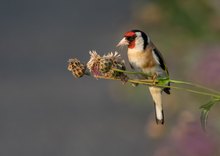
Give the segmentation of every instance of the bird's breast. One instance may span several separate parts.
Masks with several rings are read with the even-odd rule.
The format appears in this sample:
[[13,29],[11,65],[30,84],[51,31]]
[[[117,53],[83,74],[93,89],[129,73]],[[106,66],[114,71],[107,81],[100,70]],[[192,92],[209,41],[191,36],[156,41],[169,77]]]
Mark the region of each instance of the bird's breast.
[[141,51],[128,50],[128,57],[129,61],[132,65],[133,66],[135,67],[133,68],[139,68],[143,71],[151,68],[155,66],[156,64],[155,59],[154,61],[153,56],[151,52],[146,51],[140,52]]

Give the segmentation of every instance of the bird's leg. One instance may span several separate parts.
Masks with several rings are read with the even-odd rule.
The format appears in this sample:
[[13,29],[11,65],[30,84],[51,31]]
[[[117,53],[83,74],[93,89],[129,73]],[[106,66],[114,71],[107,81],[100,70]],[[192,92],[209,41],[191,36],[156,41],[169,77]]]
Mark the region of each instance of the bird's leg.
[[121,74],[119,78],[121,79],[123,85],[124,84],[127,82],[128,82],[129,79],[127,75],[122,74],[122,76]]
[[155,73],[152,75],[153,85],[156,85],[157,81],[156,83],[158,75],[159,74]]
[[136,87],[140,84],[136,83],[132,83],[130,84],[134,87]]

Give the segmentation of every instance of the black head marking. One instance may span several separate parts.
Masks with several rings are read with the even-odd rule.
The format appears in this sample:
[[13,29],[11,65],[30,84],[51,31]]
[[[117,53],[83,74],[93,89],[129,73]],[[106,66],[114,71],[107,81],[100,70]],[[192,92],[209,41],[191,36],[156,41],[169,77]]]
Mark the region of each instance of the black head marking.
[[142,37],[143,37],[144,43],[144,49],[146,49],[146,47],[149,43],[149,38],[143,31],[139,30],[130,30],[133,32],[140,32]]

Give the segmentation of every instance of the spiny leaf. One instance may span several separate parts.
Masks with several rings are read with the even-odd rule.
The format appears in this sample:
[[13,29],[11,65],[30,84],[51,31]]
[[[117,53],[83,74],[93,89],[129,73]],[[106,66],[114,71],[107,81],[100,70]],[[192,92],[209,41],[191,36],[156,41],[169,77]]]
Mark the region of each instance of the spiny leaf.
[[220,101],[220,99],[213,99],[211,100],[207,103],[201,106],[200,109],[202,109],[200,118],[201,124],[202,127],[205,132],[206,130],[208,115],[208,114],[211,108],[219,101]]

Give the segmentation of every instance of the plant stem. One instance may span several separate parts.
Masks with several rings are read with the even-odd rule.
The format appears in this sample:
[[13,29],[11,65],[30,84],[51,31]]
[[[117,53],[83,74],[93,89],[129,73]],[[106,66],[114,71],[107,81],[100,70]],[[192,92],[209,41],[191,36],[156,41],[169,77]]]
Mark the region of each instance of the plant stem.
[[[208,92],[196,91],[191,89],[172,86],[169,87],[171,88],[180,89],[185,90],[191,92],[197,93],[199,92],[204,95],[216,97],[220,98],[220,92],[210,88],[197,84],[189,82],[177,80],[173,80],[169,79],[169,82],[178,84],[182,84],[194,87],[196,88],[205,90],[216,94],[206,93]],[[128,71],[117,69],[112,69],[116,71],[125,73],[130,74],[139,74],[148,76],[150,76],[142,72],[136,72]],[[153,80],[149,80],[145,79],[146,80],[138,80],[138,82],[134,82],[137,83],[140,81],[145,82],[151,82],[151,86],[153,82],[158,82],[158,80],[154,81]],[[160,87],[164,87],[166,86],[162,86]],[[157,86],[159,86],[158,84]]]
[[[220,94],[215,94],[202,91],[199,91],[191,89],[179,87],[173,86],[168,86],[171,88],[180,90],[184,90],[189,92],[198,94],[203,95],[214,97],[218,99],[220,99]],[[160,85],[157,86],[165,87],[166,86]]]
[[210,88],[197,84],[189,82],[176,80],[170,80],[170,82],[178,84],[183,84],[191,86],[198,88],[199,88],[210,91],[211,92],[218,94],[220,94],[220,92]]
[[[187,91],[193,93],[202,95],[209,96],[213,97],[217,99],[220,99],[220,94],[215,94],[207,92],[195,90],[191,89],[185,88],[174,86],[169,86],[171,88],[181,90]],[[134,79],[129,79],[128,82],[141,84],[153,86],[164,87],[168,87],[165,85],[163,85],[153,84],[153,80],[146,80],[142,81],[144,80]],[[120,80],[118,81],[122,80],[118,78],[113,78],[101,76],[96,76],[96,78],[106,79],[113,80]]]
[[122,70],[114,68],[111,69],[118,72],[120,72],[128,74],[132,74],[137,75],[135,74],[139,75],[137,74],[141,75],[148,76],[150,75],[142,72],[138,72],[130,71]]

